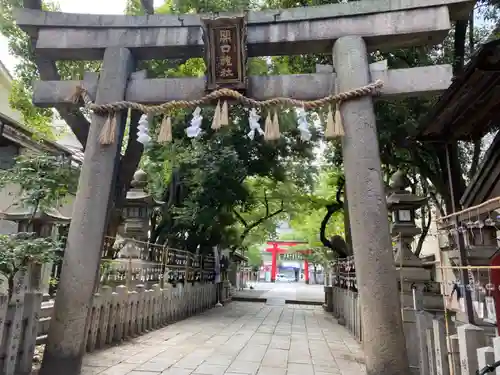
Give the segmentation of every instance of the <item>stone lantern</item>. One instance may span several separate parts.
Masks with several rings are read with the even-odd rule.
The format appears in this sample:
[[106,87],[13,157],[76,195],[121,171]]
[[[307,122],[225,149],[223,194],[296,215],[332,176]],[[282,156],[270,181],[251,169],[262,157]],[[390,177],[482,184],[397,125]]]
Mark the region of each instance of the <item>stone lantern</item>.
[[421,229],[415,224],[415,214],[416,210],[422,207],[427,201],[427,197],[420,197],[407,190],[409,186],[409,181],[402,171],[398,170],[391,178],[389,195],[387,199],[388,210],[392,213],[391,233],[395,242],[394,250],[394,258],[395,264],[398,274],[400,289],[402,288],[403,295],[402,300],[402,306],[408,308],[413,308],[416,303],[417,308],[442,308],[442,298],[439,294],[439,284],[432,281],[431,270],[424,268],[423,264],[420,258],[415,255],[412,250],[412,245],[417,235],[421,233]]
[[392,176],[390,184],[391,192],[387,199],[388,210],[392,213],[391,235],[396,236],[405,237],[412,242],[414,237],[415,236],[421,233],[421,229],[416,226],[415,221],[415,211],[420,208],[427,202],[427,198],[417,196],[406,190],[409,186],[409,182],[402,171],[398,171]]
[[[14,232],[21,232],[36,233],[36,237],[55,238],[67,237],[67,231],[71,218],[63,216],[57,209],[50,208],[44,209],[37,209],[36,212],[33,206],[24,206],[14,204],[6,210],[0,213],[0,220],[4,220],[8,222],[14,223]],[[55,286],[51,286],[50,280],[52,277],[59,278],[62,264],[60,262],[44,264],[41,270],[41,287],[44,300],[48,300],[55,291]]]
[[137,170],[134,175],[131,184],[132,188],[127,193],[126,198],[126,202],[123,213],[125,219],[124,226],[124,235],[128,238],[133,238],[140,241],[147,242],[149,236],[150,224],[150,218],[153,208],[160,203],[156,202],[152,195],[146,191],[147,183],[147,174],[141,170]]
[[0,220],[9,221],[15,223],[16,232],[26,232],[35,233],[41,237],[51,237],[55,235],[55,230],[60,225],[69,225],[71,218],[63,216],[57,209],[38,209],[34,214],[34,207],[28,206],[12,205],[10,208],[0,213]]
[[147,244],[151,227],[150,222],[151,213],[154,207],[162,203],[155,200],[147,190],[147,174],[140,169],[135,172],[131,185],[131,189],[127,192],[125,205],[123,209],[124,225],[123,223],[122,233],[125,238],[123,242],[123,246],[118,255],[123,261],[127,262],[127,266],[116,265],[121,268],[128,268],[127,284],[130,285],[132,278],[140,282],[153,279],[150,274],[159,274],[157,269],[158,264],[161,260],[161,252],[154,248],[150,248]]

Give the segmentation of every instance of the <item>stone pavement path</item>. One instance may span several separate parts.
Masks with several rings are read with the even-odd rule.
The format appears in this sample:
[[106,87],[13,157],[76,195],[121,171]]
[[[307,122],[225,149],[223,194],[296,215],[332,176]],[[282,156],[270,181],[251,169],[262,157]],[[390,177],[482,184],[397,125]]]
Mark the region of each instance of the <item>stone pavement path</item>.
[[87,355],[84,359],[83,375],[241,375],[358,375],[366,372],[361,362],[362,353],[359,345],[345,328],[337,324],[330,314],[323,312],[322,308],[316,306],[294,305],[271,306],[259,303],[241,302],[233,302],[224,307],[212,309],[204,313],[142,336],[118,346]]

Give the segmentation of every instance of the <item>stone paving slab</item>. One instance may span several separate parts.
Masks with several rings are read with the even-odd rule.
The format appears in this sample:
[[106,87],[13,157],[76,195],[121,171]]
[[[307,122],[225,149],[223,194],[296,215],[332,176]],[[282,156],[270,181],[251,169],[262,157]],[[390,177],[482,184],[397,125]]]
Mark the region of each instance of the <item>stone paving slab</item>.
[[360,346],[345,328],[337,324],[330,314],[324,312],[321,307],[305,305],[289,305],[275,306],[262,303],[233,302],[221,308],[214,308],[204,313],[134,339],[121,345],[86,355],[82,375],[329,375],[357,375],[365,373]]

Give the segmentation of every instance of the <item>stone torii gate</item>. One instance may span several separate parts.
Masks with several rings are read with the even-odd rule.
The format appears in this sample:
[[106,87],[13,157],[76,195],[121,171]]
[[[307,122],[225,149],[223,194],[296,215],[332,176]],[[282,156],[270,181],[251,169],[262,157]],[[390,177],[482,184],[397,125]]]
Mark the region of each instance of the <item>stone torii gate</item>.
[[[249,77],[244,84],[248,96],[260,100],[276,97],[290,97],[302,100],[312,100],[330,95],[336,87],[340,93],[363,86],[379,78],[385,82],[380,95],[385,98],[441,92],[451,81],[451,67],[447,65],[406,69],[388,70],[383,63],[368,65],[368,51],[441,43],[454,21],[467,18],[474,2],[468,0],[363,0],[350,3],[248,13],[246,17],[246,30],[241,47],[247,50],[248,57],[313,53],[333,53],[335,67],[317,73],[282,76]],[[124,100],[147,104],[196,99],[206,94],[206,80],[196,78],[168,79],[145,79],[142,75],[133,74],[137,60],[199,57],[204,55],[205,41],[205,24],[198,15],[103,16],[44,12],[36,9],[18,9],[15,15],[16,23],[36,40],[35,53],[44,61],[65,60],[103,60],[100,75],[86,74],[83,85],[96,104],[106,104]],[[343,147],[350,222],[361,304],[364,349],[368,375],[397,375],[409,373],[388,221],[381,170],[373,101],[370,96],[342,103],[340,108],[345,128]],[[99,266],[110,196],[113,187],[120,141],[104,146],[99,143],[99,133],[107,118],[93,114],[64,260],[54,317],[51,323],[41,375],[79,375],[84,349],[83,345],[95,279],[95,271]],[[69,81],[42,82],[36,84],[33,102],[38,106],[75,105],[69,100],[79,82]],[[126,113],[117,111],[118,141],[122,138]],[[222,19],[231,15],[219,14]]]

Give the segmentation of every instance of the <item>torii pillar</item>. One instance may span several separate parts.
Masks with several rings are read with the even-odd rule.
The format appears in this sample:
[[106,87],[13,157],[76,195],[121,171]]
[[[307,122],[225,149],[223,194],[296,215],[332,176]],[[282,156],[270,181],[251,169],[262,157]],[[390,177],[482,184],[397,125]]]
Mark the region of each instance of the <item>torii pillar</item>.
[[280,248],[278,242],[273,241],[269,241],[267,244],[272,246],[271,248],[267,248],[266,250],[267,252],[271,252],[272,256],[271,271],[271,282],[275,282],[276,278],[277,270],[277,260],[278,254],[284,253],[286,252],[284,249]]
[[309,284],[309,267],[308,260],[306,259],[304,259],[304,279],[306,284]]
[[[367,375],[397,375],[408,373],[409,367],[402,321],[401,308],[397,284],[397,275],[394,263],[385,193],[381,171],[381,164],[375,113],[372,98],[367,96],[342,103],[340,109],[345,130],[342,147],[348,200],[351,234],[361,306],[361,316],[363,331],[363,345]],[[365,41],[359,36],[340,37],[334,44],[333,51],[334,64],[338,82],[338,92],[345,92],[368,84],[371,80],[368,62],[368,54]]]

